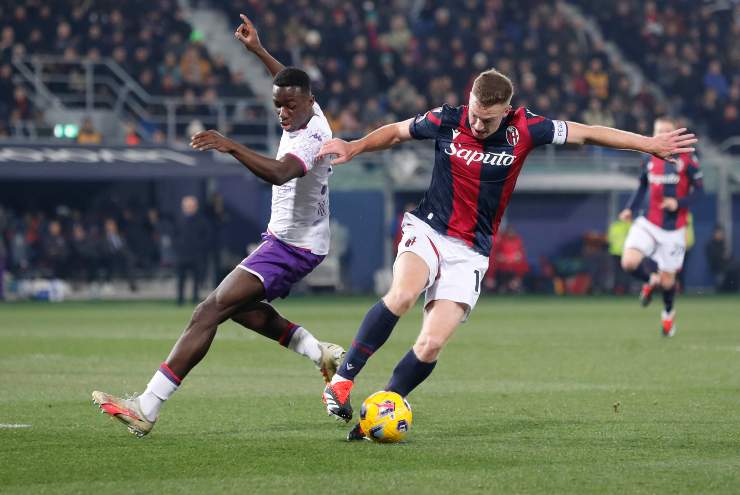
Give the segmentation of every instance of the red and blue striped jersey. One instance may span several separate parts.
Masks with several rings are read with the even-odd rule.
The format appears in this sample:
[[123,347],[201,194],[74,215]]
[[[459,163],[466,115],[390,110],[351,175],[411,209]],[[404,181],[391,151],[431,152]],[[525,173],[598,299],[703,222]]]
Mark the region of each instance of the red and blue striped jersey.
[[567,124],[563,121],[552,120],[534,114],[523,107],[511,111],[504,119],[496,132],[483,141],[473,137],[470,130],[467,105],[453,107],[445,105],[417,116],[410,125],[410,134],[414,139],[435,139],[435,162],[430,186],[419,205],[412,213],[440,233],[462,240],[478,253],[489,257],[495,235],[527,155],[535,147],[547,144],[564,144],[567,138]]
[[[691,154],[682,154],[677,159],[675,163],[652,156],[645,161],[641,167],[640,184],[638,194],[644,195],[646,188],[648,192],[648,209],[645,216],[651,223],[666,230],[674,230],[686,226],[690,201],[698,194],[703,193],[703,185],[702,174],[696,156]],[[674,198],[678,200],[679,206],[677,210],[672,212],[660,208],[664,198]],[[643,196],[637,196],[633,202],[632,210],[637,203],[636,200],[641,200]]]

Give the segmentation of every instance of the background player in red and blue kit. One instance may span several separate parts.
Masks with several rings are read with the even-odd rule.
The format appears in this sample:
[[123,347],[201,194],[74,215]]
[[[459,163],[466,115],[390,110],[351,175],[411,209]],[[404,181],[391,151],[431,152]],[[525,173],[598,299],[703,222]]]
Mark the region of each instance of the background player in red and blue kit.
[[[349,397],[353,381],[368,359],[389,337],[398,319],[412,307],[421,293],[426,291],[423,326],[415,344],[396,366],[386,389],[405,396],[431,374],[440,352],[459,324],[465,320],[477,301],[483,276],[487,267],[492,240],[512,193],[527,154],[537,146],[552,143],[592,144],[641,151],[664,158],[679,153],[691,152],[696,139],[684,129],[649,137],[609,128],[547,119],[520,108],[513,110],[510,104],[513,93],[512,81],[492,68],[479,75],[474,82],[468,105],[456,107],[444,106],[405,121],[387,125],[356,141],[331,140],[323,145],[319,156],[334,154],[333,164],[345,163],[360,153],[385,149],[410,139],[435,139],[435,163],[431,184],[419,206],[404,218],[404,235],[400,243],[390,290],[366,315],[344,361],[322,395],[329,413],[348,421],[353,417]],[[361,436],[356,427],[349,437]]]
[[[642,164],[639,186],[626,207],[620,214],[620,219],[630,221],[640,208],[646,192],[649,198],[647,211],[634,222],[627,237],[622,258],[622,267],[644,283],[640,293],[640,299],[644,307],[649,304],[654,289],[658,286],[662,288],[664,307],[661,317],[661,328],[663,336],[672,336],[675,332],[675,317],[674,300],[676,289],[676,274],[682,267],[686,249],[686,227],[688,222],[689,206],[694,199],[703,192],[702,175],[695,154],[685,153],[670,161],[653,156]],[[654,135],[676,130],[674,120],[662,117],[654,123]]]

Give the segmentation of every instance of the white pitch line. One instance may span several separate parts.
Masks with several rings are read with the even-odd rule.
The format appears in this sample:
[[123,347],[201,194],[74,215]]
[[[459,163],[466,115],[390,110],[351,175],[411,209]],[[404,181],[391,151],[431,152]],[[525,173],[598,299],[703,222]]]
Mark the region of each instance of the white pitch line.
[[30,428],[33,426],[29,424],[6,424],[0,423],[0,429],[15,429],[26,428]]

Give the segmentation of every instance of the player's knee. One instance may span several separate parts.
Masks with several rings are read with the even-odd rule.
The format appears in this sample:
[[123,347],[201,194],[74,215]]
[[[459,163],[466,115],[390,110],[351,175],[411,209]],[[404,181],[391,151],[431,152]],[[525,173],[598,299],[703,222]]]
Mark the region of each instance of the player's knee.
[[622,269],[629,272],[634,271],[637,267],[639,263],[639,261],[634,259],[630,257],[623,256],[621,259],[621,265]]
[[421,361],[428,362],[432,362],[436,360],[445,344],[446,340],[437,336],[429,335],[421,335],[414,346],[414,351],[416,355]]
[[405,314],[415,303],[419,295],[413,291],[405,289],[392,289],[383,299],[389,310],[398,316]]
[[197,305],[191,318],[190,328],[202,325],[209,325],[212,319],[213,321],[217,312],[215,297],[211,295]]
[[675,285],[675,276],[672,274],[661,273],[660,283],[662,290],[671,290]]

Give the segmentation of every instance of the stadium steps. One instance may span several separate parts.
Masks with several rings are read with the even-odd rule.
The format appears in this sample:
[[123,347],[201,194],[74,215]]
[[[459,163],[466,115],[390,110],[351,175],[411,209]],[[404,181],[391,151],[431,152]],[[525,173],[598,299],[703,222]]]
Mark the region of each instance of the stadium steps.
[[240,22],[239,18],[229,19],[219,10],[207,8],[188,8],[187,2],[181,1],[185,13],[185,17],[192,27],[203,35],[204,45],[210,53],[222,56],[226,62],[230,70],[234,72],[243,73],[254,94],[263,101],[269,110],[271,106],[272,96],[271,92],[272,84],[272,79],[257,58],[246,52],[239,41],[234,38],[233,33]]

